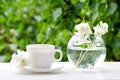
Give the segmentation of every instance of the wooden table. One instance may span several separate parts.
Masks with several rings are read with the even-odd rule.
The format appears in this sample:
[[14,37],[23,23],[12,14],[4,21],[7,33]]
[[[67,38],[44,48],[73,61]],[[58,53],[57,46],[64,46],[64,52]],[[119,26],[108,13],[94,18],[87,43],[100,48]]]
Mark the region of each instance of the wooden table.
[[10,64],[11,63],[0,63],[0,80],[120,80],[120,62],[104,62],[97,70],[91,71],[82,71],[79,69],[74,67],[71,63],[67,62],[60,62],[58,63],[64,66],[61,70],[55,72],[49,73],[36,73],[23,71],[19,72],[21,71],[15,71],[17,70],[13,68]]

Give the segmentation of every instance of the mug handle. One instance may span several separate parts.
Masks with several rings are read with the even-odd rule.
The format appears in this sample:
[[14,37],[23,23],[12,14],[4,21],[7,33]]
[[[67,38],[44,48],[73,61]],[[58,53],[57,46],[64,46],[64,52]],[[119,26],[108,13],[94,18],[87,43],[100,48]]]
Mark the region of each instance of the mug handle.
[[57,49],[55,49],[55,55],[57,51],[58,52],[59,52],[60,55],[59,59],[55,59],[56,62],[57,60],[57,62],[62,60],[63,55],[61,50]]

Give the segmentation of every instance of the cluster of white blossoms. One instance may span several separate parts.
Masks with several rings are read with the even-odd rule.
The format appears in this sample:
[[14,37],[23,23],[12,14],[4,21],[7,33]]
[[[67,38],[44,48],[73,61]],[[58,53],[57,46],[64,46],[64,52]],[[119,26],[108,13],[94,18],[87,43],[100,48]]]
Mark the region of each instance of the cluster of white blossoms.
[[88,23],[83,23],[76,25],[75,28],[78,32],[74,32],[76,33],[74,34],[80,37],[77,37],[76,41],[77,39],[77,44],[79,45],[85,43],[90,43],[90,39],[89,41],[88,38],[92,33],[92,32]]
[[92,32],[88,23],[82,23],[75,26],[76,31],[77,30],[79,31],[75,34],[83,36],[85,35],[90,36],[88,35],[92,34]]
[[12,58],[10,62],[10,63],[19,68],[24,68],[22,67],[26,66],[30,64],[30,55],[27,53],[23,51],[17,50],[17,54],[15,53],[13,53]]
[[106,23],[102,23],[104,22],[100,21],[100,25],[98,25],[92,29],[94,29],[94,35],[100,37],[106,33],[108,32],[108,24]]
[[[104,22],[100,21],[100,25],[96,25],[98,26],[93,27],[94,32],[93,34],[89,24],[87,23],[82,23],[75,26],[75,29],[78,31],[74,33],[76,34],[74,35],[78,36],[76,40],[75,46],[76,45],[88,44],[92,43],[91,38],[90,40],[90,35],[94,34],[95,37],[103,37],[101,36],[108,32],[108,24],[106,23],[102,23]],[[98,42],[99,42],[99,41],[98,40]],[[98,43],[97,42],[97,44],[98,44]]]

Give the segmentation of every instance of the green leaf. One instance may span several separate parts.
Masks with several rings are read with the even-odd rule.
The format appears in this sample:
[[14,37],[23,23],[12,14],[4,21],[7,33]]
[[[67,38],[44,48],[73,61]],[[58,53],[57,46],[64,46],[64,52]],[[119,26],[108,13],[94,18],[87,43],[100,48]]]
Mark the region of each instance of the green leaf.
[[94,4],[92,12],[93,13],[97,12],[99,8],[99,3],[95,3],[97,4]]
[[112,16],[112,20],[113,22],[117,22],[118,18],[119,20],[119,15],[120,15],[118,11],[116,11]]
[[114,48],[112,49],[116,49],[120,48],[120,38],[116,37],[114,37],[113,42],[112,41],[111,46]]
[[39,15],[35,15],[34,17],[37,22],[40,22],[42,19],[43,18]]
[[92,17],[92,22],[96,21],[97,17],[98,19],[99,13],[97,12],[93,14]]
[[120,31],[117,33],[117,37],[119,37],[120,39]]
[[37,38],[37,43],[39,43],[43,42],[43,41],[46,37],[46,36],[40,33],[38,34],[37,35],[36,40]]
[[53,39],[51,38],[55,37],[56,31],[55,33],[55,28],[51,27],[48,28],[46,34],[47,32],[46,36],[47,34],[47,38]]
[[79,46],[82,48],[87,48],[87,44],[83,44]]
[[17,49],[17,44],[9,44],[9,48],[14,51],[18,50]]
[[72,15],[74,15],[79,16],[80,14],[81,9],[85,7],[83,3],[79,2],[75,4],[74,5],[74,10],[72,10]]
[[56,21],[58,17],[62,14],[62,8],[57,8],[53,13],[52,15],[54,20],[55,21]]
[[120,54],[120,48],[118,49],[114,49],[113,51],[116,58],[116,60],[120,60],[120,56],[119,58]]
[[65,25],[66,29],[72,30],[74,27],[74,22],[73,21],[68,19],[68,21],[66,21]]
[[118,6],[115,2],[112,2],[112,4],[111,2],[108,10],[110,14],[113,14],[116,10]]
[[85,7],[85,5],[81,2],[77,2],[79,3],[74,4],[75,9],[78,10],[79,10]]

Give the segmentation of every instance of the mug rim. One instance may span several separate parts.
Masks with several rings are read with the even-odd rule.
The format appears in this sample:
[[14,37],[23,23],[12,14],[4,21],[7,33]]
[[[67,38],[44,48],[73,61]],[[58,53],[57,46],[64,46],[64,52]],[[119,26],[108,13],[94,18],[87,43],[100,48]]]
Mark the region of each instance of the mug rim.
[[50,44],[30,44],[26,46],[28,50],[29,49],[51,49],[51,48],[55,49],[55,46]]

